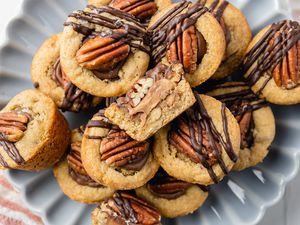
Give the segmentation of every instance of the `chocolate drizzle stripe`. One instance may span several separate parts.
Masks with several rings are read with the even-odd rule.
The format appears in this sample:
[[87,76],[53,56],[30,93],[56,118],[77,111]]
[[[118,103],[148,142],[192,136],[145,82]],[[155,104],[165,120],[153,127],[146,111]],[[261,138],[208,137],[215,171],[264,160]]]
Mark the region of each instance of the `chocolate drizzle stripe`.
[[223,120],[223,130],[228,132],[224,132],[226,140],[226,143],[223,143],[227,145],[226,149],[225,147],[226,152],[232,161],[237,161],[237,157],[235,153],[232,151],[228,151],[231,149],[233,149],[231,140],[229,135],[228,128],[228,122],[226,114],[226,107],[224,103],[223,102],[221,112]]
[[[283,59],[287,54],[290,49],[300,40],[300,27],[297,22],[287,21],[283,21],[276,23],[272,24],[270,28],[266,32],[247,54],[244,65],[244,69],[245,73],[248,72],[255,62],[257,61],[257,65],[250,72],[247,78],[248,83],[252,86],[256,84],[262,75],[265,73],[269,76],[257,92],[260,94],[265,87],[272,78],[271,72],[273,72],[275,68]],[[280,35],[275,38],[275,34],[280,31]],[[275,39],[272,44],[270,43],[273,38]]]
[[70,176],[74,181],[80,185],[85,186],[91,187],[94,188],[104,188],[104,186],[91,179],[89,176],[82,175],[76,172],[76,171],[69,167],[69,174]]
[[[122,41],[127,44],[128,44],[134,48],[136,48],[149,54],[149,50],[146,48],[149,43],[149,38],[146,32],[145,27],[140,23],[138,19],[131,15],[111,7],[105,7],[97,8],[93,6],[88,6],[93,12],[82,11],[82,10],[71,13],[69,16],[78,19],[79,21],[78,23],[70,22],[66,22],[64,26],[72,26],[75,31],[82,34],[86,36],[92,35],[93,36],[108,36],[118,41]],[[93,29],[86,27],[83,23],[84,21],[87,22],[105,27],[113,30],[118,29],[123,29],[126,31],[125,35],[120,35],[113,32],[107,32],[105,33],[101,32],[97,32]],[[101,13],[107,13],[117,18],[109,18]]]
[[[25,161],[23,157],[21,155],[19,151],[16,147],[15,144],[8,141],[4,134],[0,133],[0,144],[3,148],[4,150],[8,155],[16,164],[20,165],[24,163]],[[0,161],[0,162],[3,167],[8,168],[8,164],[5,161],[2,155]]]

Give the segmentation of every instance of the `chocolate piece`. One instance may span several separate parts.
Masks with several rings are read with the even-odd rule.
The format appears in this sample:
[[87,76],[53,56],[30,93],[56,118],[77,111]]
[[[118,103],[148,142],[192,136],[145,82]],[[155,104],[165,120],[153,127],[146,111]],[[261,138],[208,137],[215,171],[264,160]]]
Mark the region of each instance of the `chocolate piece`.
[[[172,127],[169,134],[169,142],[179,151],[185,152],[193,162],[202,164],[207,169],[209,174],[214,182],[217,183],[218,179],[212,168],[217,162],[225,174],[228,174],[228,170],[222,158],[221,151],[221,147],[225,150],[229,157],[233,162],[237,162],[237,156],[234,151],[230,139],[228,129],[228,123],[225,111],[225,104],[222,105],[221,113],[222,115],[223,128],[226,140],[224,140],[221,134],[217,130],[211,118],[208,114],[200,98],[198,93],[195,92],[195,96],[197,101],[190,111],[182,115]],[[178,126],[178,120],[184,126]]]
[[[83,91],[74,85],[63,71],[61,67],[60,61],[59,57],[54,65],[54,68],[52,76],[52,79],[60,86],[64,89],[65,93],[65,95],[62,103],[60,107],[63,111],[66,111],[71,110],[75,112],[79,112],[84,106],[90,107],[92,103],[93,98],[94,97],[89,94]],[[74,107],[74,109],[71,108]]]
[[[29,110],[14,110],[16,111],[4,112],[0,112],[0,146],[2,146],[4,150],[8,155],[16,164],[20,165],[24,163],[25,161],[16,147],[14,143],[18,142],[24,135],[24,133],[27,129],[27,124],[31,121],[31,116],[27,111]],[[7,163],[4,159],[2,155],[0,155],[0,163],[3,167],[7,168],[9,167]]]
[[[148,29],[151,34],[151,40],[152,54],[153,60],[155,65],[160,62],[165,55],[168,49],[179,37],[183,35],[185,31],[195,24],[199,18],[209,10],[198,2],[194,3],[183,1],[170,10]],[[179,29],[178,25],[179,23],[181,28]],[[182,13],[185,9],[187,12]]]
[[[299,68],[300,60],[298,60],[300,53],[298,54],[300,50],[300,24],[295,21],[285,20],[277,23],[273,23],[261,38],[252,48],[247,54],[244,63],[244,69],[245,73],[248,73],[247,80],[250,86],[254,86],[263,75],[267,75],[268,77],[257,92],[259,95],[273,77],[277,85],[285,89],[291,89],[298,86],[300,69]],[[290,73],[286,72],[288,69]]]
[[123,192],[116,192],[113,197],[108,199],[103,203],[107,205],[108,210],[105,211],[108,215],[109,222],[114,222],[111,224],[116,224],[120,225],[127,224],[152,225],[156,225],[160,223],[161,216],[158,211],[147,203],[127,193]]

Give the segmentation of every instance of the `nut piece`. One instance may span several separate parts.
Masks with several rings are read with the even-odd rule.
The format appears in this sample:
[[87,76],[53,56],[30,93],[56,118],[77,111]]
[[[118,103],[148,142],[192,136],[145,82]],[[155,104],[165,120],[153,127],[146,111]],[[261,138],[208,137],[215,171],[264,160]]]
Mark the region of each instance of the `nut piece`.
[[132,224],[151,225],[155,225],[160,223],[161,217],[158,211],[147,203],[131,195],[124,192],[119,192],[114,194],[113,198],[109,198],[106,202],[108,206],[109,212],[106,212],[111,216],[126,221],[126,224]]
[[150,17],[155,14],[156,10],[157,12],[157,7],[155,2],[150,0],[112,0],[110,4],[110,6],[116,8],[133,15],[140,19],[145,19]]
[[[169,134],[169,140],[170,144],[174,146],[177,150],[188,157],[195,163],[201,163],[200,156],[201,155],[205,160],[206,158],[207,163],[211,166],[217,163],[217,159],[213,152],[206,133],[204,130],[202,134],[201,134],[197,123],[193,121],[191,127],[192,125],[195,132],[195,136],[197,139],[202,138],[202,144],[200,152],[197,152],[192,146],[192,139],[191,137],[189,125],[187,123],[183,118],[179,118],[178,121],[177,125],[177,129],[172,130]],[[218,144],[218,148],[220,149],[220,147]]]
[[147,186],[150,191],[155,195],[162,198],[171,199],[175,199],[185,194],[188,188],[192,186],[194,184],[183,181],[178,180],[175,178],[168,175],[164,170],[160,169],[159,171],[153,179],[149,182]]
[[146,162],[148,157],[149,145],[150,145],[148,141],[140,142],[134,140],[124,131],[118,130],[120,131],[111,130],[107,136],[102,140],[100,148],[101,160],[105,160],[108,165],[115,167],[123,167],[128,169],[139,170],[143,167]]
[[82,164],[81,157],[81,142],[75,142],[71,144],[71,150],[67,157],[67,160],[70,167],[79,174],[86,176],[88,176],[88,175]]
[[247,112],[240,116],[237,116],[236,118],[239,123],[241,135],[241,148],[243,149],[247,147],[251,147],[249,145],[253,136],[250,132],[252,132],[251,129],[252,129],[251,125],[252,121],[252,112]]
[[[297,86],[299,82],[300,72],[300,40],[295,43],[295,44],[288,52],[281,62],[278,63],[273,72],[273,77],[275,82],[278,87],[281,87],[285,89],[292,89]],[[278,32],[274,37],[274,39],[270,41],[270,45],[274,45],[274,40],[282,34]]]
[[16,111],[11,111],[9,112],[1,112],[0,115],[0,133],[4,134],[7,141],[14,143],[19,141],[24,135],[24,131],[25,132],[27,128],[27,124],[30,120],[30,116],[28,113]]
[[[83,45],[78,51],[76,55],[77,62],[82,66],[90,70],[101,70],[106,71],[113,68],[120,62],[126,59],[130,51],[130,46],[121,41],[118,41],[110,37],[105,37],[97,36],[93,38],[86,41]],[[124,35],[122,31],[116,31]]]
[[[171,43],[167,52],[167,58],[170,63],[174,63],[179,62],[183,65],[185,72],[189,73],[193,73],[197,68],[197,66],[201,61],[206,51],[206,43],[202,35],[198,31],[195,26],[191,26],[185,30],[181,35],[179,35],[175,41]],[[182,25],[180,22],[175,29],[171,30],[169,37],[174,35],[181,29]],[[184,24],[185,20],[183,23]]]

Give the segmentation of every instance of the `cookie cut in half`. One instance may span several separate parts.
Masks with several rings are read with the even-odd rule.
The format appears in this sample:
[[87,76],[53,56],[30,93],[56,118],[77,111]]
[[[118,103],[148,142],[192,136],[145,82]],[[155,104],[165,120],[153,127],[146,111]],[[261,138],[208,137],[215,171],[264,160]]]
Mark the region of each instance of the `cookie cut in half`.
[[240,149],[240,128],[235,118],[225,106],[226,105],[209,96],[200,95],[195,92],[195,96],[198,102],[169,125],[163,128],[155,135],[154,152],[156,158],[167,173],[171,176],[187,182],[200,184],[205,186],[220,182],[226,174],[231,170],[237,160]]
[[81,126],[80,128],[72,130],[70,149],[66,157],[62,159],[59,163],[55,165],[53,171],[58,183],[62,190],[67,196],[76,201],[89,204],[95,203],[99,203],[105,199],[112,196],[115,191],[102,185],[91,179],[84,168],[82,164],[81,155],[81,144],[84,131],[85,127]]
[[159,129],[167,124],[195,103],[195,98],[189,84],[185,79],[181,64],[174,64],[169,66],[162,64],[158,64],[155,68],[147,72],[146,75],[134,84],[131,90],[127,92],[126,96],[118,98],[116,103],[114,103],[107,108],[104,114],[134,139],[140,141],[145,140],[155,134]]
[[35,88],[47,95],[56,103],[58,107],[64,111],[70,111],[77,112],[91,108],[96,106],[101,102],[101,98],[93,96],[81,90],[72,83],[62,68],[60,62],[60,39],[62,35],[61,33],[52,36],[43,43],[36,53],[33,59],[31,67],[31,78],[34,84]]
[[147,140],[140,142],[133,139],[116,125],[112,124],[104,115],[104,111],[100,110],[87,124],[82,143],[82,158],[83,166],[91,177],[96,181],[104,185],[114,189],[123,190],[133,189],[142,186],[153,177],[159,168],[159,164],[154,158],[152,151],[152,140]]
[[136,193],[140,198],[145,200],[150,203],[159,210],[164,217],[173,218],[186,215],[192,213],[196,210],[203,205],[208,196],[208,187],[198,185],[179,180],[175,178],[170,176],[162,169],[160,169],[153,179],[152,179],[145,185],[135,190]]
[[89,4],[86,9],[75,11],[70,14],[66,22],[61,41],[61,64],[64,71],[73,83],[81,89],[90,94],[100,97],[106,97],[119,96],[126,93],[137,80],[144,75],[147,70],[149,62],[149,38],[146,34],[146,25],[144,25],[134,16],[115,8],[104,6],[98,8]]
[[57,162],[63,155],[68,146],[70,138],[70,134],[67,122],[54,103],[50,98],[38,91],[34,90],[27,90],[18,94],[10,100],[10,101],[0,112],[0,169],[18,169],[32,171],[38,171],[46,169],[50,167]]
[[249,88],[246,83],[240,82],[229,82],[215,87],[213,91],[206,93],[209,95],[217,99],[226,104],[226,106],[233,114],[239,123],[241,135],[241,148],[238,161],[234,166],[233,170],[242,170],[252,166],[254,166],[263,161],[269,152],[269,148],[275,136],[275,119],[272,111],[265,100],[259,99]]
[[247,21],[247,20],[242,12],[227,1],[223,0],[202,0],[198,1],[205,5],[216,19],[217,19],[221,26],[225,35],[226,45],[226,50],[224,55],[220,66],[211,78],[216,79],[220,79],[225,77],[231,74],[236,71],[243,61],[246,53],[247,49],[252,37],[251,30]]
[[157,209],[156,209],[146,202],[140,199],[129,193],[125,192],[116,192],[112,198],[108,198],[97,207],[92,213],[92,224],[95,225],[157,225],[161,225],[161,216]]
[[300,40],[300,24],[296,21],[285,20],[272,24],[261,30],[253,39],[248,48],[246,57],[243,64],[245,77],[252,90],[261,97],[274,104],[289,105],[300,103]]
[[180,62],[183,66],[186,76],[187,81],[194,87],[199,85],[211,77],[216,72],[222,61],[225,51],[226,44],[224,33],[220,24],[204,5],[198,2],[194,3],[183,1],[182,2],[168,6],[160,12],[153,16],[149,25],[148,31],[151,35],[152,60],[154,65],[161,63],[167,64]]

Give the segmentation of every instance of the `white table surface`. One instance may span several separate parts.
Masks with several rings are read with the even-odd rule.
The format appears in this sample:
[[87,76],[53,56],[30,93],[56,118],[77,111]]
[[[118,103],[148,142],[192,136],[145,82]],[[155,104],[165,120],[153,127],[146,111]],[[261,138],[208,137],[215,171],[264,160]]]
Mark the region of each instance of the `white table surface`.
[[[295,179],[288,185],[286,192],[283,198],[279,203],[272,207],[267,210],[266,214],[263,219],[258,225],[300,225],[300,172]],[[10,20],[12,18],[19,12],[22,0],[8,0],[6,1],[2,0],[0,4],[0,46],[3,42],[5,32],[5,28]],[[296,12],[296,16],[298,16],[298,20],[300,20],[300,12]],[[300,4],[300,0],[290,0],[296,2],[296,4]]]

